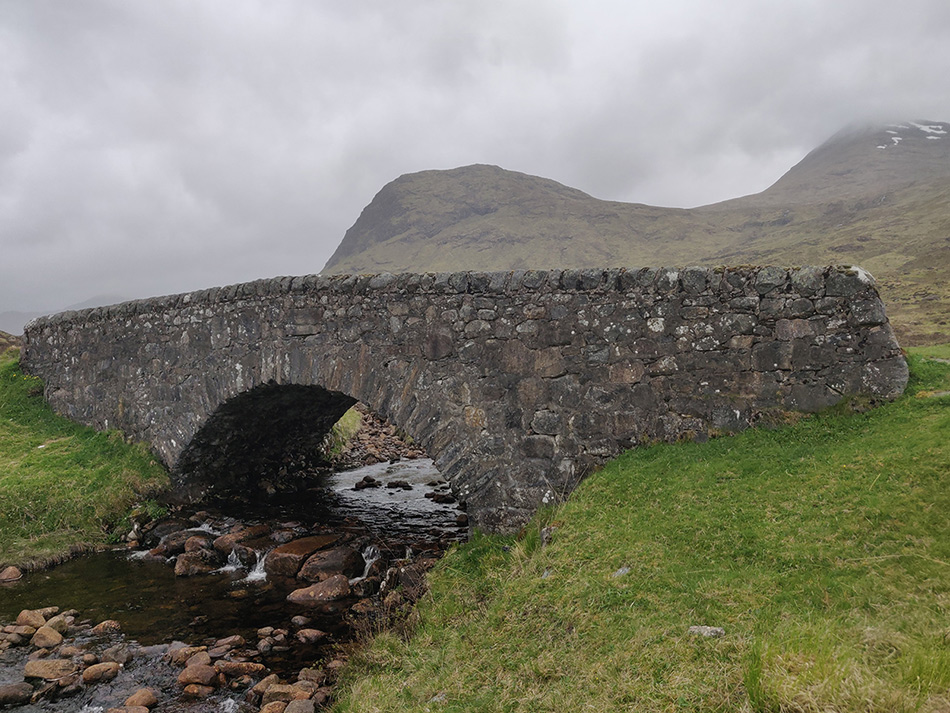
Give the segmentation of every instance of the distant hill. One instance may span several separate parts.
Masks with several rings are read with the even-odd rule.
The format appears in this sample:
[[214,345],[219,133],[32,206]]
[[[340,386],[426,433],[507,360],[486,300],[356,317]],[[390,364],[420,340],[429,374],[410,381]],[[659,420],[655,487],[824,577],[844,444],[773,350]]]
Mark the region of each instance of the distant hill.
[[12,346],[20,347],[20,342],[17,337],[0,330],[0,353],[2,353]]
[[484,165],[406,174],[384,186],[350,229],[324,269],[324,273],[474,270],[601,266],[854,263],[875,274],[897,332],[906,345],[950,340],[950,125],[944,122],[918,121],[899,124],[848,127],[814,150],[767,190],[757,194],[688,210],[600,200],[551,180]]
[[43,312],[9,311],[0,312],[0,330],[4,330],[13,334],[22,334],[24,326],[33,319],[42,315],[71,310],[76,310],[119,303],[129,299],[114,295],[100,295],[81,302]]

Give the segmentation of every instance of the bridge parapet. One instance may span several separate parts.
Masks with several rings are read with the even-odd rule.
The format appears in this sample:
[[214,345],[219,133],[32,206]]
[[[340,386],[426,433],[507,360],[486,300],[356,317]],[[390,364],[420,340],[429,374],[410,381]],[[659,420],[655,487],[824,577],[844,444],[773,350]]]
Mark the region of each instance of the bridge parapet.
[[903,392],[908,371],[871,278],[860,268],[831,267],[688,268],[476,272],[282,277],[40,318],[26,327],[23,367],[46,381],[47,398],[57,411],[96,428],[116,428],[149,444],[172,471],[179,489],[196,495],[212,489],[241,461],[249,479],[288,448],[312,445],[353,400],[361,401],[421,442],[469,510],[473,524],[493,531],[520,527],[538,506],[565,495],[592,469],[623,449],[647,441],[699,438],[736,431],[787,411],[816,411],[849,397],[892,398]]

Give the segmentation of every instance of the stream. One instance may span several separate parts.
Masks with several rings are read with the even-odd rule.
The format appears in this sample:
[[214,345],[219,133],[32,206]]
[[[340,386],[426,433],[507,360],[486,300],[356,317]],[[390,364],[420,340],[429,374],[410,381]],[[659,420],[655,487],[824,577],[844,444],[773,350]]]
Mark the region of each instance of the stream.
[[[16,711],[79,711],[96,713],[121,706],[129,695],[146,685],[158,693],[160,711],[259,711],[261,699],[248,691],[262,675],[223,679],[204,695],[184,696],[178,678],[184,662],[170,663],[175,648],[206,645],[214,660],[257,663],[286,681],[306,675],[320,685],[330,683],[346,646],[362,629],[371,630],[399,605],[408,606],[421,591],[420,576],[452,543],[467,537],[466,521],[430,459],[420,458],[360,467],[314,478],[305,490],[271,497],[265,503],[205,503],[199,512],[179,512],[155,525],[136,549],[126,547],[78,557],[49,570],[35,572],[10,585],[0,586],[0,625],[12,626],[21,610],[54,606],[75,618],[63,646],[77,663],[86,654],[109,662],[113,648],[125,646],[131,655],[113,680],[69,689],[61,683],[35,702],[12,708]],[[351,570],[335,578],[350,583],[347,594],[313,605],[291,604],[286,596],[316,580],[301,581],[276,557],[287,548],[312,541],[326,542],[321,552],[344,552],[352,559]],[[220,553],[212,571],[176,577],[182,545],[168,557],[170,542],[209,543],[221,550],[222,535],[234,532],[254,532],[255,538],[236,541],[228,554]],[[23,683],[26,661],[34,646],[18,645],[0,651],[0,686]],[[107,620],[117,620],[122,632],[93,633],[91,626]],[[48,656],[67,658],[60,649]]]

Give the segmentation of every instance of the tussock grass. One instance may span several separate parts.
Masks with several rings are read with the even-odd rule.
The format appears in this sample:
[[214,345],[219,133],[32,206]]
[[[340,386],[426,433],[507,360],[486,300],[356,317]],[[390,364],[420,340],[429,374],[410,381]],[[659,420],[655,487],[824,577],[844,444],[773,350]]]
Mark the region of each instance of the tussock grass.
[[53,413],[43,399],[41,381],[20,372],[16,349],[0,354],[0,563],[22,564],[62,555],[78,544],[95,545],[105,541],[109,524],[117,521],[138,497],[167,485],[167,474],[142,446],[130,446],[117,432],[101,433],[77,425]]
[[[777,430],[754,430],[702,444],[660,445],[628,452],[585,481],[564,505],[540,514],[519,538],[479,536],[447,555],[430,577],[431,592],[418,606],[410,637],[385,632],[351,659],[337,711],[728,711],[869,712],[950,711],[950,397],[916,397],[950,389],[950,366],[914,356],[907,395],[864,414],[835,409]],[[723,626],[726,636],[709,640],[686,634],[689,625]],[[541,547],[539,530],[554,526],[550,544]]]

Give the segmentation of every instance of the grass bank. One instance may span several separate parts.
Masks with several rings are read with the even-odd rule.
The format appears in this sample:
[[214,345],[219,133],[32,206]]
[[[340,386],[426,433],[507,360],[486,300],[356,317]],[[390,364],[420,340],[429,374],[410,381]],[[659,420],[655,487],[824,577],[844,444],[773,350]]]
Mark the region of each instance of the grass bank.
[[0,564],[23,564],[62,555],[78,544],[96,545],[106,542],[109,525],[117,521],[138,498],[167,485],[167,474],[143,447],[128,445],[118,433],[101,433],[75,424],[53,413],[44,400],[40,381],[20,372],[17,350],[9,350],[0,355]]
[[[933,396],[950,389],[950,366],[921,357],[947,358],[948,347],[919,350],[912,358],[912,382],[902,399],[862,414],[833,410],[778,430],[756,430],[702,444],[661,445],[629,452],[586,480],[565,504],[538,516],[519,538],[480,536],[451,552],[430,575],[431,591],[408,624],[411,636],[387,631],[350,660],[336,711],[862,711],[950,711],[950,396]],[[691,625],[722,626],[726,635],[710,639],[686,633]],[[548,545],[541,545],[540,529],[552,527]]]

